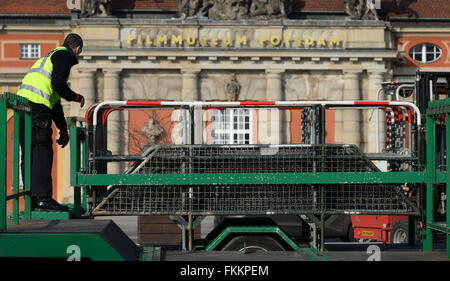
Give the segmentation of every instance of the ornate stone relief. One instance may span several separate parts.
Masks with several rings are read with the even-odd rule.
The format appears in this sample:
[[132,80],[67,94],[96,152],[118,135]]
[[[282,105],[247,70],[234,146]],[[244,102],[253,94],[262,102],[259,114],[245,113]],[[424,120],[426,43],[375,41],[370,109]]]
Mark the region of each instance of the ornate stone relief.
[[[366,20],[379,20],[379,18],[376,10],[375,5],[372,0],[342,0],[343,2],[346,6],[346,11],[349,15],[351,19]],[[396,0],[397,2],[398,4],[398,0]]]
[[81,17],[90,17],[95,16],[102,17],[106,17],[111,15],[111,0],[84,0],[83,2],[82,0],[81,13]]
[[141,132],[147,139],[147,141],[144,147],[144,149],[157,143],[156,139],[163,133],[163,129],[161,127],[154,119],[155,118],[150,117],[147,124],[143,126]]
[[229,81],[226,82],[225,86],[225,90],[227,95],[227,99],[230,101],[236,101],[239,99],[240,89],[241,91],[241,86],[237,80],[236,76],[237,75],[233,73],[230,78]]
[[207,17],[213,20],[229,20],[252,19],[263,19],[284,18],[291,12],[292,0],[255,0],[251,1],[247,0],[196,0],[192,1],[186,0],[178,0],[177,3],[179,11],[179,15],[181,18],[194,17]]

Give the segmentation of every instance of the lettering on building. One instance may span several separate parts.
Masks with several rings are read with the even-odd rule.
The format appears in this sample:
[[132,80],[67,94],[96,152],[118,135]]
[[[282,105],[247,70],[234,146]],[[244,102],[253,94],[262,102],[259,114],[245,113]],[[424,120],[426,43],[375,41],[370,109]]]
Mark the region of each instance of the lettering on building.
[[184,35],[174,35],[160,34],[155,36],[139,34],[133,35],[129,33],[123,43],[123,47],[128,48],[174,47],[206,47],[210,48],[221,47],[246,48],[250,47],[263,48],[342,48],[343,44],[341,39],[337,36],[331,36],[327,37],[323,36],[315,37],[308,35],[299,35],[295,34],[282,36],[274,35],[261,35],[254,39],[245,35],[225,36],[221,36],[213,34],[208,36]]

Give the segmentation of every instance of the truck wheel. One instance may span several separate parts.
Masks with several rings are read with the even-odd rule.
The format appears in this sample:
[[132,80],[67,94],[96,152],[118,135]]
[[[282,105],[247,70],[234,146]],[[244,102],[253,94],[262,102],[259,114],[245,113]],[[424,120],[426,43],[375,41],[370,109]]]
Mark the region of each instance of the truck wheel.
[[228,242],[222,249],[222,251],[227,251],[254,252],[280,251],[285,251],[284,247],[276,240],[269,236],[237,236]]
[[352,225],[350,225],[347,233],[346,242],[355,242],[354,233],[354,227],[353,229]]
[[398,220],[394,225],[391,231],[391,243],[395,244],[404,243],[408,243],[408,221],[406,220]]

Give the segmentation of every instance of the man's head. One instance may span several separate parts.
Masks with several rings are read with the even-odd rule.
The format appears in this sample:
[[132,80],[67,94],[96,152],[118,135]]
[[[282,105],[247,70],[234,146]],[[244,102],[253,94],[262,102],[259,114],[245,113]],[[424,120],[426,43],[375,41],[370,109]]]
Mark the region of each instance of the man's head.
[[83,41],[81,37],[77,34],[73,33],[71,33],[67,35],[64,41],[64,45],[72,49],[72,50],[75,54],[78,57],[82,51],[83,45]]

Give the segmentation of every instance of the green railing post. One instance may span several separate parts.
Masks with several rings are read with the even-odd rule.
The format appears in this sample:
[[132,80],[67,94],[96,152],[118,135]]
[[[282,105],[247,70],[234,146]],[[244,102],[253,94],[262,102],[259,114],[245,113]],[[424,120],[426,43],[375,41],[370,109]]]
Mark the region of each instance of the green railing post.
[[70,182],[74,189],[74,218],[81,218],[81,192],[80,188],[77,183],[77,174],[79,170],[80,166],[80,148],[78,140],[78,132],[76,126],[71,126],[70,129]]
[[[20,171],[19,162],[19,145],[20,119],[20,114],[18,111],[14,111],[14,135],[13,140],[14,138],[13,147],[13,164],[12,168],[13,176],[12,181],[13,179],[13,193],[16,194],[19,192],[19,169]],[[13,199],[13,224],[19,224],[19,197]]]
[[[19,197],[24,196],[25,200],[24,219],[31,219],[31,197],[29,193],[30,189],[30,165],[31,161],[30,157],[31,145],[31,114],[28,105],[28,100],[22,97],[9,93],[4,93],[0,95],[0,174],[0,186],[1,190],[0,195],[0,231],[6,231],[7,221],[7,200],[12,199],[12,224],[19,224]],[[13,196],[8,199],[7,192],[8,186],[6,186],[7,170],[6,171],[7,161],[7,108],[12,109],[14,114],[13,141],[12,146],[13,152],[12,159],[13,163],[12,168],[12,178]],[[24,136],[25,140],[24,157],[24,163],[25,167],[23,176],[24,182],[24,193],[19,192],[19,184],[20,162],[19,156],[20,146],[20,134],[21,122],[25,123],[25,131]],[[22,112],[24,115],[24,121],[21,117]]]
[[[85,171],[87,170],[88,154],[88,149],[87,145],[86,138],[85,138],[80,141],[82,141],[81,146],[81,170]],[[86,186],[83,186],[82,189],[82,205],[85,210],[87,210]]]
[[[23,177],[24,183],[24,191],[31,191],[31,148],[32,150],[31,143],[31,112],[26,112],[25,110],[24,115],[25,130],[24,135],[24,173]],[[31,219],[31,194],[29,193],[24,195],[25,206],[24,207],[24,219]]]
[[7,122],[6,118],[7,112],[6,102],[2,96],[0,99],[0,232],[5,232],[6,230],[7,221],[6,210],[7,206],[6,201],[6,159],[7,155],[6,152],[7,130],[6,122]]
[[435,124],[432,115],[427,115],[426,119],[427,121],[426,134],[427,150],[426,155],[427,163],[426,168],[427,174],[426,178],[425,211],[424,230],[423,232],[424,236],[423,243],[423,251],[432,251],[433,247],[433,237],[432,230],[427,227],[433,222],[433,188],[435,180],[435,175],[436,165],[435,161],[436,147],[436,135]]
[[449,198],[450,192],[450,178],[449,173],[450,161],[449,156],[450,158],[450,113],[447,112],[446,117],[446,163],[447,161],[446,166],[447,167],[446,172],[446,197],[447,195],[446,204],[446,221],[447,231],[446,236],[447,258],[450,259],[450,232],[449,234],[450,226],[450,213],[449,215],[450,202]]

